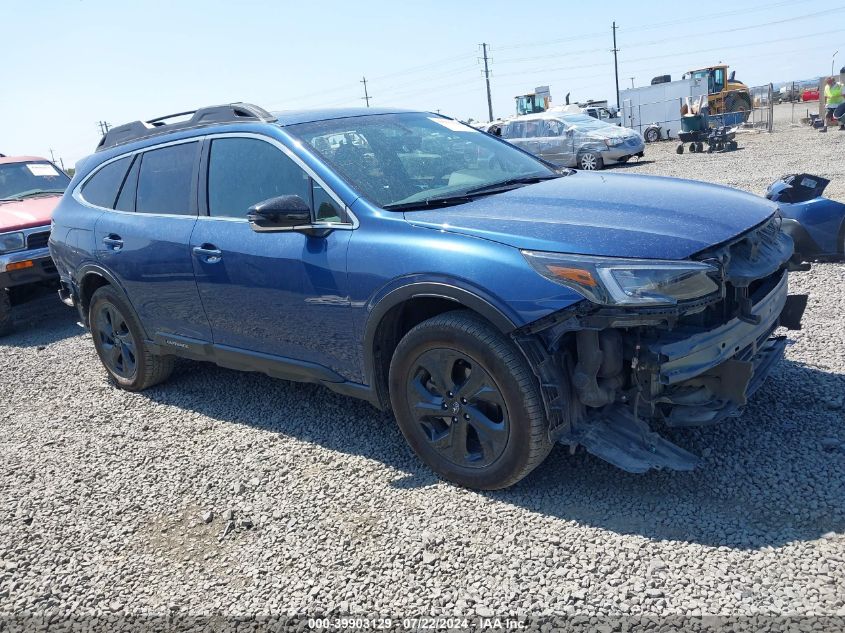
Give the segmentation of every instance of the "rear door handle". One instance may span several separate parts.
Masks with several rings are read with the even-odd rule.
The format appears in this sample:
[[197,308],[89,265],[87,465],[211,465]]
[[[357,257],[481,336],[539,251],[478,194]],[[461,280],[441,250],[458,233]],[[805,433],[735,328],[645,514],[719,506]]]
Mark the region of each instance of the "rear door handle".
[[204,244],[200,246],[193,247],[192,251],[194,255],[206,263],[210,263],[211,264],[220,262],[222,259],[222,251],[218,249],[213,245],[209,244]]
[[110,234],[102,239],[103,244],[107,246],[110,250],[117,251],[121,250],[124,246],[124,242],[120,236],[114,234]]

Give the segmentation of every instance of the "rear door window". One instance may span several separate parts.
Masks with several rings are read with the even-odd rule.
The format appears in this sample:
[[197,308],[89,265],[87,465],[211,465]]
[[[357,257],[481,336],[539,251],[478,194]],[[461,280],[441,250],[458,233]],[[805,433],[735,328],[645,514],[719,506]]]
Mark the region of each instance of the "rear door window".
[[125,157],[106,165],[95,173],[82,187],[81,194],[84,200],[90,204],[100,207],[112,209],[128,169],[131,157]]
[[195,215],[194,172],[198,156],[199,142],[190,142],[161,148],[144,152],[142,156],[138,178],[136,201],[136,211],[140,213],[173,214],[178,215]]

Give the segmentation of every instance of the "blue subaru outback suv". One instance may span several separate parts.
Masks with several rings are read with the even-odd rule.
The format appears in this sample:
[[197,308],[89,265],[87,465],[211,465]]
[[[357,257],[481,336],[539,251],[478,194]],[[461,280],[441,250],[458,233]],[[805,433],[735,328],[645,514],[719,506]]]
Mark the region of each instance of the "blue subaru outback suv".
[[61,299],[77,307],[109,376],[121,388],[138,392],[168,378],[177,356],[291,380],[313,382],[393,411],[406,440],[421,459],[446,480],[489,490],[514,484],[540,464],[556,441],[586,450],[628,471],[694,468],[697,458],[653,429],[709,424],[737,415],[783,353],[785,337],[772,335],[779,326],[798,329],[807,297],[786,294],[793,247],[772,202],[727,188],[666,178],[597,174],[558,169],[505,142],[436,113],[372,109],[270,113],[250,104],[229,104],[117,127],[105,134],[95,153],[83,161],[55,213],[50,248],[62,280]]

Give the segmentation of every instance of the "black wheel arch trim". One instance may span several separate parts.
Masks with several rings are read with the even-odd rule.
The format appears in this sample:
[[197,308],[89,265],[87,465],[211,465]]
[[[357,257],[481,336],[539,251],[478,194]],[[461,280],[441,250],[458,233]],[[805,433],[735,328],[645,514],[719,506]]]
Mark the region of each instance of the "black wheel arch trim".
[[374,341],[383,318],[390,310],[407,301],[416,298],[436,298],[449,300],[455,302],[457,307],[463,307],[475,311],[490,322],[503,333],[508,334],[518,327],[514,318],[508,315],[488,299],[475,292],[445,281],[412,281],[405,284],[381,293],[369,303],[363,340],[364,356],[364,378],[368,385],[374,385]]
[[133,310],[133,314],[143,333],[145,338],[150,338],[143,323],[137,316],[137,312],[134,307],[123,286],[115,275],[99,264],[92,262],[84,264],[77,269],[73,277],[73,281],[76,291],[79,295],[79,301],[76,302],[81,316],[85,325],[89,327],[87,310],[88,306],[83,307],[81,297],[81,292],[85,278],[91,275],[96,275],[105,279],[109,284],[126,302],[129,307]]

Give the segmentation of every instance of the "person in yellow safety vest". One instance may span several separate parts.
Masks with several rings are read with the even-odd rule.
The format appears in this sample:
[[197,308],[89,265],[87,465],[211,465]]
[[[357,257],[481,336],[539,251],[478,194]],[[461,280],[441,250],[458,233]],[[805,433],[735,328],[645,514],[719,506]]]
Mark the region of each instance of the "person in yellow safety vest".
[[845,100],[842,93],[842,84],[836,81],[835,77],[829,77],[824,88],[824,94],[826,105],[826,120],[832,121],[836,110]]

